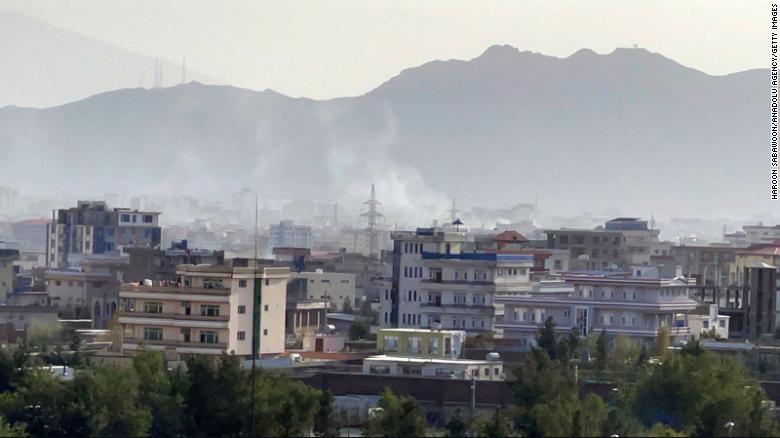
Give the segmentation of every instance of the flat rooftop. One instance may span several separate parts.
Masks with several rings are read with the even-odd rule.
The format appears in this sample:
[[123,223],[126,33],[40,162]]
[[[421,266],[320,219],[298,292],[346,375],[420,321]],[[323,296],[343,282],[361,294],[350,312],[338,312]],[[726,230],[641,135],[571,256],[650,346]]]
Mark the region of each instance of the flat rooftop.
[[477,360],[469,359],[454,359],[432,358],[408,357],[381,355],[376,356],[371,356],[364,359],[364,360],[369,361],[373,360],[378,361],[387,361],[409,363],[418,363],[423,364],[427,363],[461,365],[483,365],[487,363],[496,364],[502,364],[502,361]]

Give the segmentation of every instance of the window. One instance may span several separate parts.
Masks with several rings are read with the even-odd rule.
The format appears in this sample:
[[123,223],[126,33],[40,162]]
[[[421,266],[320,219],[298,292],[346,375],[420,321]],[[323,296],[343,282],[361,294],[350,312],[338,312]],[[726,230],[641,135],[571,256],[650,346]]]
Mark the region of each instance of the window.
[[239,287],[242,288],[246,288],[247,286],[247,281],[245,280],[239,280]]
[[702,326],[704,329],[708,329],[709,327],[709,321],[705,320],[703,321],[702,322]]
[[370,374],[390,374],[390,367],[385,365],[370,365],[369,370]]
[[263,331],[263,335],[266,336],[268,335],[268,329],[264,329]]
[[130,222],[130,215],[128,214],[122,214],[121,217],[121,221],[124,222]]
[[500,371],[498,367],[497,367],[495,368],[494,369],[494,375],[498,376],[500,373]]
[[163,313],[162,312],[162,303],[156,302],[147,302],[145,303],[144,304],[144,313],[159,314]]
[[563,313],[564,318],[568,318],[569,316],[569,312],[568,310],[564,310]]
[[238,312],[238,314],[245,314],[246,312],[246,306],[244,305],[239,305],[237,310]]
[[488,368],[484,368],[483,373],[484,376],[489,376],[490,374],[490,369]]
[[213,331],[202,331],[200,334],[200,342],[203,343],[210,344],[214,344],[218,343],[218,333]]
[[724,328],[726,327],[726,323],[725,320],[720,320],[719,322],[719,326],[720,328]]
[[163,333],[161,328],[150,328],[146,327],[145,329],[144,327],[144,339],[147,340],[162,340],[162,335]]
[[439,353],[439,338],[430,338],[429,350],[429,354],[434,355],[438,355]]
[[268,311],[269,309],[269,305],[265,304],[267,305],[264,305],[264,311]]
[[384,336],[384,350],[389,352],[396,351],[397,351],[398,347],[398,337],[396,336]]
[[409,339],[408,348],[408,352],[412,354],[416,354],[420,352],[419,348],[421,339],[420,337],[410,337]]
[[204,288],[209,289],[220,289],[224,287],[222,279],[216,278],[206,278],[203,280]]
[[245,331],[241,331],[237,332],[237,340],[241,341],[245,340],[245,335],[246,335]]
[[201,305],[201,316],[205,316],[214,317],[219,316],[219,306],[215,305]]
[[152,223],[153,221],[153,216],[151,215],[144,215],[143,218],[143,222],[146,223]]

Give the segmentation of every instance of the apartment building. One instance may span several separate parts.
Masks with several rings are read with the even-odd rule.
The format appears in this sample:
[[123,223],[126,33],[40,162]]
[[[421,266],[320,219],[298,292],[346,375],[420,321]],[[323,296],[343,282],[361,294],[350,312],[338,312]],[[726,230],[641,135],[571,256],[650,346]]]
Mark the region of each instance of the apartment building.
[[719,311],[725,315],[730,316],[729,325],[730,336],[740,337],[747,339],[756,339],[766,336],[773,336],[780,320],[780,311],[778,311],[777,299],[780,292],[780,285],[777,266],[768,264],[757,260],[753,265],[742,267],[743,272],[739,275],[740,284],[721,291],[714,301],[719,307]]
[[306,296],[309,300],[318,300],[325,301],[330,308],[341,309],[345,302],[349,302],[352,307],[357,305],[356,299],[355,274],[348,273],[326,272],[321,269],[318,269],[312,272],[295,272],[291,274],[290,284],[293,286],[296,292]]
[[648,222],[639,218],[621,217],[606,221],[604,229],[610,231],[617,231],[622,233],[624,237],[625,257],[627,263],[631,266],[648,266],[652,264],[652,257],[657,256],[668,256],[673,242],[664,242],[660,241],[660,230],[654,229],[648,225]]
[[482,249],[464,232],[420,228],[413,232],[392,232],[394,242],[392,272],[386,279],[380,292],[380,324],[384,327],[412,328],[429,327],[464,330],[471,334],[491,331],[497,314],[501,310],[494,305],[494,295],[501,293],[516,293],[528,287],[530,272],[534,264],[534,256],[530,254],[505,253],[494,246],[488,245]]
[[681,266],[682,274],[687,278],[696,278],[701,285],[724,288],[737,282],[736,274],[732,268],[736,259],[737,248],[721,246],[685,246],[675,246],[671,248],[672,263],[676,266]]
[[17,222],[11,224],[12,236],[13,240],[26,243],[24,248],[30,250],[37,250],[44,251],[46,247],[47,233],[47,227],[51,221],[45,219],[30,219]]
[[419,304],[423,327],[438,327],[465,330],[470,334],[487,333],[492,332],[496,316],[501,314],[502,310],[494,300],[502,294],[512,294],[526,291],[529,286],[529,278],[533,263],[533,256],[525,254],[466,253],[455,254],[423,253],[423,261],[427,278],[423,279],[420,285],[421,300]]
[[121,311],[119,319],[123,331],[122,350],[130,355],[143,348],[163,351],[169,360],[183,360],[193,354],[219,355],[226,352],[250,359],[254,351],[261,356],[284,352],[286,290],[290,272],[286,267],[255,267],[253,260],[234,259],[231,265],[182,265],[177,268],[178,282],[156,282],[146,281],[141,284],[123,284],[120,291]]
[[147,247],[125,247],[123,252],[129,256],[129,270],[125,278],[125,282],[138,282],[148,279],[156,281],[174,280],[176,276],[176,267],[180,265],[191,264],[221,265],[225,263],[224,251],[190,248],[187,240],[173,241],[170,247],[164,250]]
[[729,277],[732,279],[731,284],[744,284],[745,280],[744,274],[746,268],[763,264],[774,266],[780,266],[780,241],[768,244],[754,244],[744,249],[739,250],[735,252],[734,261],[731,265]]
[[91,319],[93,328],[107,328],[109,323],[119,304],[119,287],[128,268],[128,257],[110,254],[89,255],[81,260],[80,268],[66,269],[54,269],[46,270],[44,276],[48,298],[52,305],[70,317],[82,319]]
[[380,294],[380,309],[379,322],[382,327],[419,327],[424,326],[420,306],[423,300],[421,286],[424,277],[423,252],[434,253],[449,253],[460,254],[462,245],[469,240],[465,232],[445,231],[428,228],[419,228],[415,231],[398,231],[390,234],[393,241],[392,262],[387,265],[389,271],[383,279]]
[[569,250],[569,267],[572,271],[601,270],[614,270],[627,268],[629,264],[625,256],[625,238],[622,231],[599,229],[565,229],[543,231],[547,236],[547,249]]
[[313,245],[313,236],[312,227],[305,225],[299,225],[290,220],[284,220],[269,227],[269,250],[278,247],[305,248],[311,248]]
[[574,327],[582,337],[605,330],[611,336],[624,335],[641,342],[653,342],[660,327],[666,327],[674,340],[685,341],[690,335],[685,315],[696,308],[697,302],[689,297],[689,280],[680,277],[672,279],[636,278],[623,274],[565,274],[563,282],[550,283],[527,294],[496,296],[496,303],[504,305],[504,319],[495,326],[503,338],[519,339],[522,345],[528,347],[534,344],[539,327],[548,317],[552,317],[559,331],[567,334]]
[[0,249],[0,302],[6,303],[9,295],[13,293],[14,281],[16,274],[14,268],[14,263],[19,260],[20,254],[18,250],[14,249]]
[[145,212],[119,208],[109,209],[106,203],[101,201],[79,201],[76,207],[68,209],[60,209],[53,215],[52,222],[47,225],[47,238],[46,246],[48,267],[55,268],[78,267],[84,256],[115,252],[126,246],[140,246],[159,248],[161,237],[161,230],[159,226],[159,212]]
[[764,226],[762,223],[757,225],[747,225],[743,226],[744,233],[746,234],[746,239],[748,244],[766,244],[771,243],[780,239],[780,224],[772,226]]

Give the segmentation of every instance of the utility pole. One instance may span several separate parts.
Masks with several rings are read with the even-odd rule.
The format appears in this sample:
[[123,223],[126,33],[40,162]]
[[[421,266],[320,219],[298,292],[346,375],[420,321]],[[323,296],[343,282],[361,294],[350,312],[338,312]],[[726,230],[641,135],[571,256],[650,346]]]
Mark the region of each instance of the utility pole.
[[[255,335],[260,331],[253,327],[252,354],[251,387],[251,437],[256,436],[255,431],[255,403],[256,371],[256,363],[258,350],[259,336]],[[258,222],[258,196],[255,192],[254,231],[254,239],[253,282],[253,296],[258,293],[257,269],[258,247],[258,238],[257,234]],[[257,315],[257,309],[253,309],[253,326],[257,323],[254,319],[254,315]],[[257,299],[253,297],[253,302],[256,303]]]

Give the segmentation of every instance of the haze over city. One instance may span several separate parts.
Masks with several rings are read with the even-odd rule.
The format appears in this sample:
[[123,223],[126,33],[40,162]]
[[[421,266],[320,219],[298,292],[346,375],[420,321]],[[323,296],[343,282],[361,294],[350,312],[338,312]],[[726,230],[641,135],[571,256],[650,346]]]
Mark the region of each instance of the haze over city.
[[414,1],[0,0],[0,436],[379,436],[780,436],[780,211],[777,200],[780,105],[780,11],[776,3],[715,0],[612,0]]

